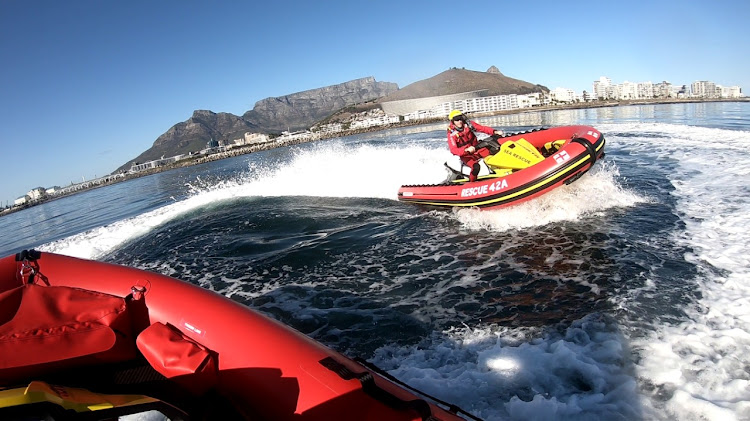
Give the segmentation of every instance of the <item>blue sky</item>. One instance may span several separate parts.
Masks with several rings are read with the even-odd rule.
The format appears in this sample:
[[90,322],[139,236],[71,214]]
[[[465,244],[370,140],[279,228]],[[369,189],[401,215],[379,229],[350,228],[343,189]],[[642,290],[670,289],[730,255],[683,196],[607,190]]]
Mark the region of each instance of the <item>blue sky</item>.
[[62,186],[109,173],[140,154],[173,125],[188,119],[196,108],[241,115],[260,100],[370,76],[404,86],[455,67],[484,71],[494,64],[507,76],[547,86],[591,91],[592,81],[607,75],[614,83],[666,80],[678,85],[706,79],[726,86],[739,85],[747,96],[750,85],[749,29],[750,3],[745,0],[691,1],[502,1],[451,2],[441,1],[275,1],[271,2],[213,1],[4,0],[0,2],[0,178],[0,201],[4,205],[36,187]]

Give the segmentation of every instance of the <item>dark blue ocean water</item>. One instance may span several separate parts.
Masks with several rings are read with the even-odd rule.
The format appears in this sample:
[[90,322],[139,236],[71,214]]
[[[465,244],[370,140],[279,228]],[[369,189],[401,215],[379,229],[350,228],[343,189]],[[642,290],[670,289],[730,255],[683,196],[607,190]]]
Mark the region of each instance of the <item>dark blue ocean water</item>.
[[435,183],[444,179],[443,161],[451,162],[442,125],[429,125],[328,140],[258,153],[153,175],[67,197],[0,218],[0,251],[3,256],[29,247],[154,270],[212,289],[265,313],[348,355],[364,357],[410,384],[486,419],[624,419],[750,419],[750,259],[747,254],[750,195],[750,103],[700,103],[536,112],[482,119],[482,123],[508,131],[567,124],[591,124],[607,137],[606,158],[579,181],[526,204],[502,210],[432,210],[396,202],[396,192],[401,184]]

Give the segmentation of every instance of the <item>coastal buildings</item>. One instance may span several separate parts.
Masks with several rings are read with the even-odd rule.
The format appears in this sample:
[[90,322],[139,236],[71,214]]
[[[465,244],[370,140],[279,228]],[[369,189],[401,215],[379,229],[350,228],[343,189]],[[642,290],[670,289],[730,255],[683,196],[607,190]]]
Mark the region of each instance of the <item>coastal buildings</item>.
[[367,128],[377,126],[381,126],[400,122],[399,116],[395,115],[390,115],[383,113],[372,113],[376,110],[371,110],[362,119],[358,119],[352,122],[350,126],[351,129]]
[[24,195],[14,200],[13,207],[19,207],[33,204],[65,195],[75,192],[110,183],[118,180],[124,176],[121,174],[113,174],[78,183],[71,183],[69,186],[63,187],[56,186],[48,188],[39,187],[32,189]]
[[674,85],[666,81],[654,84],[650,82],[633,82],[625,81],[620,84],[612,84],[611,79],[603,76],[598,80],[593,82],[594,99],[603,100],[632,100],[666,98],[724,99],[739,98],[743,96],[740,86],[725,87],[710,81],[696,81],[689,85]]
[[189,156],[185,154],[175,156],[166,158],[162,157],[161,159],[150,161],[143,163],[133,162],[129,171],[131,173],[135,173],[167,165],[172,163],[177,162],[188,157]]
[[18,206],[38,201],[46,197],[47,195],[47,189],[40,187],[32,189],[23,196],[17,198],[14,202],[14,206]]
[[554,88],[548,93],[537,93],[525,95],[509,95],[485,96],[487,91],[474,91],[456,94],[409,100],[393,101],[381,104],[386,115],[398,115],[406,121],[445,117],[453,109],[460,109],[468,113],[485,113],[555,104],[570,104],[594,101],[625,101],[672,98],[718,99],[739,98],[743,96],[739,86],[726,87],[707,81],[697,81],[689,85],[674,85],[666,81],[657,83],[647,82],[635,82],[625,81],[615,85],[609,77],[603,76],[592,83],[592,93],[584,91],[580,93],[568,88],[560,87]]

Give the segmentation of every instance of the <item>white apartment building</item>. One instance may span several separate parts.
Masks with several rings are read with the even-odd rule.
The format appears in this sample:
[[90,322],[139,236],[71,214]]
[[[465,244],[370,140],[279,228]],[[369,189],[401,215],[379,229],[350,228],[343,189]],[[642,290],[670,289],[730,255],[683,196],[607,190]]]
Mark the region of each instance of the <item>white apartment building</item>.
[[580,100],[580,96],[575,93],[572,89],[558,87],[550,91],[550,96],[553,102],[554,101],[568,103],[572,103]]
[[39,200],[40,199],[46,196],[46,189],[42,187],[38,187],[31,190],[27,193],[27,196],[33,201]]
[[452,109],[459,109],[466,113],[481,113],[532,107],[541,105],[549,101],[542,93],[534,93],[525,95],[517,95],[515,94],[470,98],[449,102],[442,103],[430,109],[409,114],[408,120],[427,116],[432,117],[443,117],[449,114]]
[[[441,118],[447,116],[450,111],[445,111],[442,109],[437,109],[440,107],[436,107],[428,110],[420,110],[410,113],[403,115],[405,121],[420,120],[430,119],[435,118]],[[449,102],[445,104],[450,104]]]
[[129,171],[129,173],[135,173],[150,169],[156,168],[176,162],[189,157],[189,155],[185,154],[180,154],[172,157],[164,158],[143,163],[139,163],[133,162]]
[[621,84],[618,84],[613,87],[613,95],[609,98],[620,100],[632,100],[639,99],[638,92],[638,84],[626,81]]
[[230,147],[230,148],[234,147],[241,146],[256,144],[268,142],[270,139],[268,135],[261,133],[257,133],[245,132],[242,138],[239,138],[231,140],[220,140],[218,143],[219,146]]
[[639,82],[636,87],[638,98],[654,98],[654,84],[649,81],[647,82]]
[[545,102],[545,95],[537,92],[538,93],[534,93],[523,95],[517,95],[517,101],[519,108],[530,108],[536,106],[542,106]]
[[612,83],[610,78],[603,76],[601,76],[598,81],[593,81],[593,88],[594,98],[602,100],[610,99],[612,96]]
[[[533,93],[525,95],[518,95],[514,94],[471,98],[441,103],[427,110],[421,110],[403,115],[405,121],[428,119],[433,118],[443,118],[449,114],[451,110],[459,109],[466,113],[481,113],[532,107],[550,103],[550,97],[541,93]],[[572,97],[577,98],[574,92]],[[567,95],[569,90],[565,90]]]
[[513,109],[518,108],[517,95],[514,94],[510,95],[504,95],[484,97],[474,98],[470,98],[453,102],[452,109],[460,109],[465,112],[470,113],[488,112]]
[[652,90],[653,88],[653,97],[658,98],[663,98],[676,97],[676,93],[673,91],[673,87],[671,83],[666,81],[664,81],[653,85]]
[[741,88],[738,86],[732,86],[730,87],[721,87],[721,97],[726,98],[739,98],[743,96],[742,93]]
[[387,115],[383,114],[385,115],[380,115],[366,118],[361,120],[353,120],[350,126],[351,129],[364,128],[385,125],[399,122],[399,117],[394,115]]
[[711,98],[718,97],[715,83],[707,81],[696,81],[691,84],[691,96],[695,97],[706,98]]
[[243,143],[239,143],[236,139],[234,143],[240,146],[244,145],[248,145],[260,143],[264,143],[269,141],[269,136],[265,134],[261,133],[256,133],[246,132],[244,135]]
[[321,125],[316,127],[317,131],[318,131],[322,133],[334,133],[339,132],[343,130],[343,124],[341,123],[329,123],[327,124]]
[[301,131],[290,132],[288,131],[283,131],[282,134],[275,139],[275,143],[282,143],[290,141],[298,140],[302,140],[309,139],[313,137],[313,133],[308,130],[303,130]]

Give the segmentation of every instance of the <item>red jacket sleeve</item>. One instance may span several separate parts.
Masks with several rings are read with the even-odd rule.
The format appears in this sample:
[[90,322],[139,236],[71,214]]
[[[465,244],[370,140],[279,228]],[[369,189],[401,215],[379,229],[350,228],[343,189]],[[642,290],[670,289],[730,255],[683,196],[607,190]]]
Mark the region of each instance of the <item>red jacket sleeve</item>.
[[493,135],[495,131],[493,128],[481,125],[474,121],[470,121],[476,132],[477,131],[485,134],[492,135]]

